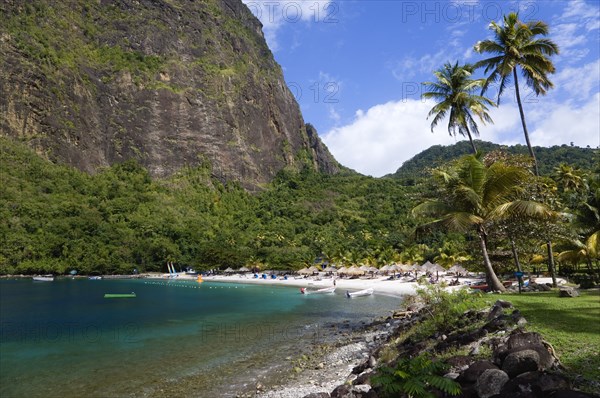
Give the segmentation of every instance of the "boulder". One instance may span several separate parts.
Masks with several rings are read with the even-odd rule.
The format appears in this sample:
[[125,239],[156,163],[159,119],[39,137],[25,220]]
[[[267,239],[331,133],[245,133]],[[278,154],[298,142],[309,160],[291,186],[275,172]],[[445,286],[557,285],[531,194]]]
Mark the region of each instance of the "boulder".
[[351,394],[351,386],[347,385],[340,385],[334,389],[331,393],[331,398],[352,398],[350,394]]
[[501,390],[504,386],[509,380],[509,376],[503,371],[498,369],[487,369],[480,375],[476,382],[475,389],[480,398],[488,398],[500,393]]
[[513,305],[510,301],[500,300],[500,299],[495,302],[494,306],[498,306],[502,308],[512,308],[513,306]]
[[578,297],[579,295],[579,291],[576,289],[572,287],[561,287],[559,291],[559,297]]
[[482,360],[474,363],[467,368],[461,375],[459,379],[462,382],[472,383],[476,382],[483,372],[487,370],[492,369],[498,370],[499,368],[491,362],[486,360]]
[[487,316],[487,320],[491,320],[496,318],[503,313],[503,310],[504,308],[495,304],[490,310],[490,311]]
[[445,361],[450,367],[450,368],[458,371],[462,371],[467,370],[469,366],[473,364],[473,359],[469,356],[463,355],[459,355],[461,356],[454,356],[449,358]]
[[353,383],[353,384],[357,385],[364,384],[370,384],[370,379],[373,374],[373,370],[367,370],[359,375]]
[[551,286],[550,286],[546,284],[539,284],[538,287],[539,290],[542,291],[550,291],[552,290]]
[[566,390],[557,390],[547,393],[547,395],[543,398],[599,398],[597,397],[599,396],[586,393],[580,391]]
[[538,345],[543,346],[543,340],[542,336],[537,333],[533,332],[529,332],[527,333],[515,333],[511,335],[507,341],[506,345],[508,350],[512,350],[516,348],[523,348],[528,347],[532,345]]
[[520,350],[508,354],[502,364],[502,370],[506,372],[511,378],[523,373],[539,370],[541,368],[540,363],[540,356],[536,350],[530,349],[518,349]]
[[371,355],[356,366],[352,369],[352,374],[360,374],[367,370],[371,368],[373,368],[377,365],[377,361],[375,357]]
[[564,389],[569,389],[571,385],[568,379],[562,375],[555,373],[551,373],[536,371],[521,374],[507,382],[501,391],[501,395],[509,397],[524,391],[530,391],[535,393],[539,396],[546,396],[549,391]]
[[331,394],[331,398],[377,398],[376,392],[372,389],[370,385],[366,384],[362,384],[358,385],[351,386],[345,385],[341,385],[335,388]]

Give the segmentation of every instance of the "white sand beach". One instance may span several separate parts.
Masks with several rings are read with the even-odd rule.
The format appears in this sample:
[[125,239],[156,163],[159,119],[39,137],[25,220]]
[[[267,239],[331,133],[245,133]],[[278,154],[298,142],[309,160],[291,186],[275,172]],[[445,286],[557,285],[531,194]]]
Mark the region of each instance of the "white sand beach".
[[[376,276],[372,278],[363,277],[352,279],[328,276],[323,275],[306,277],[298,276],[288,276],[286,280],[281,276],[273,280],[268,274],[266,280],[261,277],[255,278],[253,273],[238,273],[230,275],[214,275],[202,277],[203,281],[235,283],[286,286],[311,289],[317,289],[335,286],[337,291],[355,291],[372,288],[375,294],[379,294],[395,296],[402,296],[415,294],[417,289],[424,286],[414,282],[409,282],[402,278],[390,280],[388,276]],[[481,281],[483,277],[459,277],[459,285],[449,286],[450,290],[467,286],[477,281]],[[177,280],[196,280],[198,276],[179,274]],[[537,283],[552,283],[551,278],[546,277],[534,278]],[[440,280],[449,283],[457,278],[453,276],[440,276]],[[170,274],[156,274],[148,276],[154,278],[168,278]],[[557,281],[559,285],[566,282],[560,278]]]
[[[408,282],[401,279],[389,280],[388,276],[377,276],[373,278],[359,278],[351,279],[327,276],[312,277],[292,276],[288,276],[287,279],[280,277],[273,279],[269,276],[266,280],[261,277],[257,278],[251,273],[238,274],[224,275],[205,276],[201,279],[205,281],[267,285],[276,285],[312,289],[317,289],[334,286],[334,279],[337,291],[355,291],[372,288],[375,294],[380,294],[398,296],[402,296],[414,294],[419,286],[416,282]],[[177,279],[195,280],[198,277],[182,274],[180,274]],[[461,285],[475,280],[471,278],[460,278]],[[447,281],[452,280],[448,276]],[[164,276],[168,277],[168,273]],[[158,277],[154,275],[150,277]]]

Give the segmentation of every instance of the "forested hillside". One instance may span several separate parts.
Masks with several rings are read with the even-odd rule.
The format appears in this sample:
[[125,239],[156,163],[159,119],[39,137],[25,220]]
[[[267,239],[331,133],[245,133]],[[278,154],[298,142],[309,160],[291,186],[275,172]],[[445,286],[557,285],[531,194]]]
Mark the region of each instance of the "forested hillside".
[[[434,168],[465,155],[472,153],[471,147],[468,141],[461,141],[449,146],[435,145],[420,153],[404,163],[397,171],[389,176],[400,179],[407,183],[413,183],[415,179],[427,176],[428,172]],[[593,169],[599,162],[597,154],[594,159],[594,154],[598,150],[591,148],[581,148],[573,146],[564,145],[549,147],[534,147],[541,175],[549,176],[559,164],[566,163],[584,169]],[[528,148],[523,145],[506,146],[484,141],[475,140],[478,150],[485,153],[497,150],[501,150],[513,155],[528,155]]]
[[83,272],[128,273],[135,268],[141,271],[165,270],[166,261],[172,261],[180,267],[190,266],[202,269],[257,264],[277,268],[291,268],[314,262],[317,257],[352,261],[391,260],[411,233],[412,222],[407,214],[413,203],[410,190],[391,180],[378,180],[354,174],[330,176],[307,170],[303,172],[282,171],[266,191],[257,195],[250,194],[237,184],[223,184],[212,177],[209,164],[183,169],[169,179],[153,180],[146,170],[133,161],[110,167],[93,176],[70,167],[52,164],[22,145],[1,138],[0,145],[0,176],[2,180],[0,195],[0,269],[0,273],[63,272],[73,269]]
[[[186,168],[166,179],[152,178],[148,171],[134,161],[114,165],[93,175],[47,161],[22,144],[0,137],[0,273],[66,273],[73,269],[83,273],[130,273],[136,268],[140,271],[166,271],[166,262],[173,262],[180,268],[208,269],[259,265],[264,269],[295,269],[317,262],[352,264],[366,263],[378,266],[392,262],[419,263],[429,260],[448,266],[459,262],[473,269],[482,269],[477,246],[472,234],[439,232],[415,236],[415,227],[419,221],[411,217],[411,210],[426,197],[440,196],[431,179],[413,178],[411,185],[403,185],[403,180],[388,178],[376,179],[349,172],[329,176],[307,168],[302,171],[284,170],[260,193],[251,194],[236,183],[224,183],[214,177],[208,161],[194,168]],[[579,169],[563,165],[541,184],[555,210],[572,211],[593,221],[594,193],[586,184],[586,178],[599,169]],[[490,255],[499,271],[513,267],[509,244],[500,227],[499,234],[489,234]],[[538,235],[529,233],[516,240],[524,266],[542,258],[546,250]],[[545,231],[557,231],[555,236],[576,241],[575,231],[559,232],[566,227],[541,227]],[[578,190],[592,198],[579,197]]]

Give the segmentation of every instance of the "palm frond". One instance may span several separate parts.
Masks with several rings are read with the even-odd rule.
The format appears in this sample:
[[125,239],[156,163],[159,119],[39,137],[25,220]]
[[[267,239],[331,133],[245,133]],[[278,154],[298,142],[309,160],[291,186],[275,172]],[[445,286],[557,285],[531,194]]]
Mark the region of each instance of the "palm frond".
[[440,215],[445,214],[449,209],[446,203],[440,201],[434,200],[430,200],[422,203],[413,208],[411,212],[413,216],[418,217],[436,217]]
[[437,221],[437,224],[443,227],[444,229],[461,233],[464,233],[473,230],[475,226],[483,223],[484,219],[476,215],[466,212],[452,212],[444,217]]
[[522,200],[515,200],[515,201],[504,203],[494,208],[489,214],[489,219],[496,220],[505,219],[511,217],[536,219],[540,220],[543,219],[547,220],[556,218],[558,214],[552,211],[545,205],[539,202]]
[[590,235],[586,241],[586,244],[588,252],[592,257],[600,257],[600,230],[599,230]]

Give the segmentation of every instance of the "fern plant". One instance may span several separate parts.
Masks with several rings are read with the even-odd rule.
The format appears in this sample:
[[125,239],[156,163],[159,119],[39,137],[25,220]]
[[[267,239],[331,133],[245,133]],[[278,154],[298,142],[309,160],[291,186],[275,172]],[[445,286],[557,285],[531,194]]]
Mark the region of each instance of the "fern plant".
[[459,383],[439,375],[447,369],[447,365],[441,361],[434,361],[425,353],[413,358],[404,358],[399,361],[395,368],[387,367],[381,367],[377,375],[372,379],[375,386],[380,387],[384,395],[390,397],[398,397],[400,393],[410,398],[433,398],[437,397],[431,392],[434,388],[449,395],[456,395],[460,394],[461,390]]

